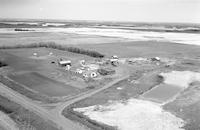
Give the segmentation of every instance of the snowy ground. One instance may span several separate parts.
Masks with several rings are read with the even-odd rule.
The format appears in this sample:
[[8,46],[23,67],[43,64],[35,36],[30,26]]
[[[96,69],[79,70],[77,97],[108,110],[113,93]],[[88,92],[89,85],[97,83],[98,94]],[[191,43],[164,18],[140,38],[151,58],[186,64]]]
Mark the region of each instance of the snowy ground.
[[[26,31],[28,32],[20,31],[14,31],[14,29],[12,28],[4,28],[0,29],[0,34],[7,33],[21,33],[40,32],[48,32],[67,33],[84,34],[89,35],[93,35],[111,37],[116,37],[121,38],[130,39],[134,41],[160,41],[180,43],[183,44],[200,45],[200,34],[194,33],[188,33],[166,32],[162,32],[142,31],[133,30],[119,29],[110,29],[90,28],[30,28],[35,31]],[[63,24],[54,24],[52,22],[51,25],[59,26],[63,26]],[[51,23],[47,23],[42,26],[47,26]]]
[[186,88],[193,82],[196,81],[200,81],[200,73],[189,71],[173,71],[169,73],[161,73],[160,75],[164,77],[164,83],[177,86],[181,87]]
[[83,108],[77,108],[73,110],[80,112],[92,119],[105,124],[113,126],[117,126],[120,130],[183,130],[180,128],[184,125],[184,121],[168,112],[164,111],[160,105],[149,101],[140,100],[136,99],[131,99],[126,102],[128,103],[116,102],[108,105],[102,106],[101,105],[91,106]]
[[[107,104],[103,105],[96,105],[83,108],[74,108],[74,111],[80,112],[87,116],[91,119],[108,125],[117,127],[121,130],[183,130],[182,126],[183,127],[185,122],[181,119],[177,117],[169,112],[163,110],[162,105],[154,102],[137,99],[131,98],[133,99],[129,99],[126,103],[120,101]],[[164,83],[181,87],[186,88],[190,85],[189,84],[195,81],[200,81],[200,73],[188,71],[174,71],[167,73],[163,73],[159,74],[164,77]]]

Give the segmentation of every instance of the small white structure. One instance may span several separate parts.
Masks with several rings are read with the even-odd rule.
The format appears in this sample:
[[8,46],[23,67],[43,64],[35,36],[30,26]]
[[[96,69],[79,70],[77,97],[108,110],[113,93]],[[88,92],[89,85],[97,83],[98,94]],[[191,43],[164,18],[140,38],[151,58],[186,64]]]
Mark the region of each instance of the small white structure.
[[150,59],[153,61],[158,61],[162,60],[158,57],[155,57]]
[[67,71],[69,71],[71,69],[71,65],[67,65],[65,69]]
[[118,62],[118,59],[110,59],[110,62]]
[[92,79],[93,78],[97,77],[97,73],[96,72],[92,72],[90,75]]
[[85,60],[81,60],[80,63],[81,66],[85,66]]
[[51,53],[50,51],[49,56],[53,55],[52,51]]
[[76,69],[76,71],[75,72],[79,74],[82,74],[83,72],[84,71],[80,69]]
[[84,78],[88,78],[88,77],[87,73],[84,73],[83,76]]
[[33,53],[34,57],[35,56],[39,55],[37,53]]
[[117,90],[122,90],[122,88],[121,87],[117,87]]
[[155,57],[156,60],[160,61],[160,58],[159,57]]
[[110,61],[111,65],[116,66],[117,66],[119,62],[118,63],[118,59],[110,59]]
[[79,69],[84,70],[85,70],[85,67],[82,67]]
[[85,78],[90,78],[88,77],[92,78],[96,78],[98,76],[97,73],[98,72],[94,72],[88,71],[84,73],[83,76]]
[[118,66],[116,65],[120,62],[118,62],[119,59],[117,55],[113,55],[111,59],[110,58],[110,63],[114,66]]
[[117,55],[113,55],[112,58],[113,59],[119,59]]
[[59,63],[58,64],[63,67],[66,67],[67,65],[71,66],[71,61],[69,60],[61,60],[57,62]]

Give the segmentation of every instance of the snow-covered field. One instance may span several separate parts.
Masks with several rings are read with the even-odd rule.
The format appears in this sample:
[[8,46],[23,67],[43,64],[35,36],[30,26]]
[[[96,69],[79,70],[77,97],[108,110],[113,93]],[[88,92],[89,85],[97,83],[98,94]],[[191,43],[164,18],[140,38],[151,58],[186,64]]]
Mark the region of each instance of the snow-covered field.
[[200,34],[184,33],[163,32],[142,31],[131,30],[119,29],[109,29],[91,28],[69,28],[68,27],[67,32],[80,34],[95,35],[103,36],[116,37],[126,38],[131,39],[135,41],[147,41],[151,40],[162,41],[167,41],[172,42],[185,44],[189,44],[200,45]]
[[[115,126],[119,128],[119,130],[181,130],[183,129],[184,121],[169,112],[163,110],[162,106],[163,104],[156,103],[151,101],[147,101],[138,99],[131,98],[133,99],[129,99],[126,103],[118,101],[113,102],[103,105],[98,105],[81,108],[74,108],[74,111],[80,112],[89,117],[89,118],[108,125]],[[164,82],[162,83],[173,85],[180,87],[184,89],[188,87],[192,82],[196,81],[200,81],[200,73],[189,71],[171,71],[173,72],[165,73],[161,73],[160,75],[164,77]]]
[[75,108],[74,110],[78,112],[82,112],[85,115],[92,119],[105,124],[118,127],[119,130],[182,130],[182,126],[184,125],[184,121],[168,112],[163,110],[161,106],[158,104],[153,102],[135,99],[131,99],[126,102],[128,103],[116,102],[106,105],[99,105],[91,106],[83,108]]
[[[134,41],[149,41],[153,40],[158,41],[163,41],[179,43],[183,44],[200,45],[200,34],[196,33],[182,33],[164,32],[159,32],[145,31],[141,31],[122,29],[110,29],[92,28],[31,28],[32,30],[36,30],[32,32],[50,32],[69,33],[81,34],[90,35],[94,35],[110,37],[114,37],[125,38],[130,39]],[[15,29],[9,28],[2,28],[1,30],[0,28],[0,33],[29,33],[32,31],[26,32],[17,32],[13,30]],[[61,25],[59,24],[58,26],[61,26],[62,24]]]
[[160,75],[164,77],[164,83],[177,86],[185,88],[187,88],[190,84],[191,83],[195,81],[200,81],[200,73],[196,72],[188,71],[171,71],[173,72],[165,73],[161,73]]

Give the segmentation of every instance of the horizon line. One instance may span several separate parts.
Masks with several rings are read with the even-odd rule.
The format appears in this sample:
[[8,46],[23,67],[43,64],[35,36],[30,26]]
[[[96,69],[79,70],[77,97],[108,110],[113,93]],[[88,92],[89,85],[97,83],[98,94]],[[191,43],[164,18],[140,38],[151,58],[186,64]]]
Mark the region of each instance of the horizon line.
[[200,23],[194,22],[158,22],[160,21],[155,22],[141,21],[132,21],[126,20],[128,21],[114,20],[86,20],[78,19],[80,20],[76,19],[64,19],[48,18],[0,18],[0,21],[5,20],[5,21],[7,20],[14,21],[14,20],[18,21],[22,20],[20,21],[24,20],[25,21],[31,20],[36,21],[42,21],[49,20],[51,23],[51,19],[53,23],[53,21],[62,22],[73,21],[71,22],[75,21],[73,22],[77,21],[88,22],[106,22],[121,23],[152,23],[156,24],[157,22],[157,24],[161,23],[162,25],[162,23],[175,24],[200,24]]

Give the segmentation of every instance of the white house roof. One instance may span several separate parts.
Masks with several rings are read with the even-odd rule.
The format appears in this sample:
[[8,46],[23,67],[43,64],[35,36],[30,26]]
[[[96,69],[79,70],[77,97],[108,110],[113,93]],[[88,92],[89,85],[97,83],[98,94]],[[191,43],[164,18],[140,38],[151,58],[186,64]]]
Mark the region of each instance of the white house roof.
[[113,55],[112,58],[117,59],[118,59],[118,56],[117,55]]
[[119,60],[117,59],[110,59],[111,62],[115,62]]
[[60,64],[71,64],[71,61],[69,60],[65,60],[67,61],[59,61]]

